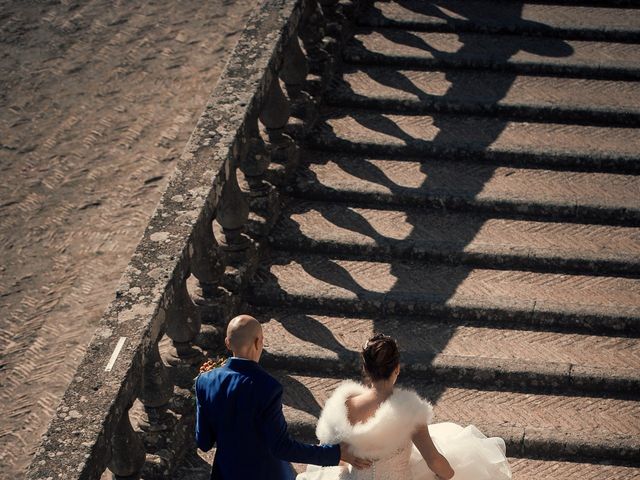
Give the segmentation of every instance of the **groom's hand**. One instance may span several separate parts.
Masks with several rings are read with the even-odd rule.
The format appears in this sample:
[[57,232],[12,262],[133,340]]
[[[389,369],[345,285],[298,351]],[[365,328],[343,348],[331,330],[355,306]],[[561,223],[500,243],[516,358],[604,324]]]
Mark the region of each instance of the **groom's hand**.
[[344,443],[340,443],[341,460],[351,464],[355,468],[359,470],[367,468],[371,466],[372,462],[368,460],[362,459],[354,455],[350,452],[348,444]]

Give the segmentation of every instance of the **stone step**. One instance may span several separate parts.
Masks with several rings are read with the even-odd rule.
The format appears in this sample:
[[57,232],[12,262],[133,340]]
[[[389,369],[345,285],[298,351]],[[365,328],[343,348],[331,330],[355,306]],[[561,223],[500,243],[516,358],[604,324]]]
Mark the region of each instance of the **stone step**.
[[371,65],[391,65],[403,67],[440,68],[446,67],[459,68],[490,69],[523,73],[578,76],[579,77],[640,80],[640,49],[637,44],[575,40],[564,40],[546,37],[465,33],[449,33],[412,31],[378,27],[375,31],[361,29],[345,47],[343,55],[348,62]]
[[332,94],[327,96],[326,101],[330,105],[357,108],[367,108],[402,113],[429,113],[433,112],[466,113],[474,115],[498,115],[513,118],[567,122],[574,122],[639,126],[640,122],[640,82],[515,75],[503,72],[455,70],[399,70],[387,67],[345,66],[341,80],[335,79],[332,85]]
[[273,248],[321,253],[357,255],[380,259],[397,258],[432,260],[490,268],[531,269],[541,271],[578,272],[592,274],[640,274],[640,228],[573,224],[487,217],[482,215],[438,210],[386,210],[356,207],[338,203],[293,201],[268,237]]
[[263,326],[265,334],[265,353],[262,362],[269,367],[305,374],[323,375],[346,374],[358,371],[360,362],[359,353],[362,346],[375,332],[393,335],[401,346],[403,370],[413,378],[475,388],[491,385],[495,388],[529,392],[574,392],[601,396],[627,398],[640,392],[640,340],[636,338],[612,337],[565,333],[480,327],[457,322],[432,322],[423,318],[401,317],[362,318],[276,311],[270,313]]
[[382,204],[397,205],[409,205],[414,208],[427,207],[445,208],[450,211],[471,210],[494,215],[522,215],[544,220],[563,219],[569,221],[633,225],[640,226],[640,177],[631,175],[575,172],[505,167],[467,162],[451,162],[433,159],[413,160],[395,160],[312,151],[304,151],[302,157],[311,162],[299,175],[291,190],[292,194],[307,199],[356,202],[378,206]]
[[[570,459],[574,461],[587,458],[612,462],[636,461],[640,452],[640,425],[637,421],[640,410],[640,405],[634,401],[581,396],[568,396],[468,389],[437,384],[426,384],[401,375],[399,385],[414,389],[434,404],[435,422],[452,421],[462,425],[475,424],[488,436],[500,436],[506,440],[508,456],[529,457],[548,459]],[[278,377],[284,387],[284,409],[291,431],[307,439],[312,439],[317,418],[326,400],[343,379],[286,373],[279,373]],[[348,378],[357,378],[359,372],[355,371]]]
[[639,279],[612,277],[541,273],[525,271],[496,270],[396,260],[389,262],[341,259],[309,254],[274,254],[269,265],[263,265],[248,293],[248,300],[256,306],[272,306],[288,305],[292,308],[319,309],[336,313],[400,315],[429,315],[435,318],[457,318],[483,325],[517,325],[521,327],[540,326],[593,332],[603,334],[616,331],[636,336],[640,333]]
[[[520,480],[636,480],[640,474],[640,468],[628,466],[580,462],[575,462],[511,457],[509,460],[514,479]],[[174,472],[172,477],[176,480],[210,480],[211,464],[215,455],[215,448],[208,452],[197,450],[187,452],[178,469]],[[294,469],[298,474],[306,471],[306,465],[300,464],[293,464]],[[315,443],[312,437],[309,441]]]
[[634,9],[612,8],[598,8],[591,6],[557,5],[515,2],[466,0],[442,0],[435,5],[421,0],[408,0],[400,3],[378,1],[358,20],[361,25],[447,32],[510,33],[529,35],[539,35],[559,38],[594,39],[629,41],[640,41],[640,12]]
[[451,159],[462,159],[487,162],[495,162],[511,166],[524,165],[570,169],[603,170],[618,173],[640,173],[640,161],[637,156],[640,149],[640,128],[611,127],[527,122],[496,118],[453,114],[411,115],[392,114],[362,110],[347,110],[339,108],[326,109],[309,139],[309,144],[314,147],[331,151],[376,154],[435,156]]
[[510,465],[514,479],[521,480],[636,480],[640,477],[640,468],[631,466],[623,466],[593,463],[559,461],[555,461],[521,458],[510,458]]

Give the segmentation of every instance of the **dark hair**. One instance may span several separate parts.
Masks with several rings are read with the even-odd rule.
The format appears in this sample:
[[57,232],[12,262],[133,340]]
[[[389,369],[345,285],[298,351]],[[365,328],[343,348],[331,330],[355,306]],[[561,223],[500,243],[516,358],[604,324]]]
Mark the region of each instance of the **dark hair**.
[[376,334],[366,342],[361,353],[363,364],[363,371],[364,375],[373,381],[388,379],[399,364],[400,355],[396,341],[392,337],[382,334]]

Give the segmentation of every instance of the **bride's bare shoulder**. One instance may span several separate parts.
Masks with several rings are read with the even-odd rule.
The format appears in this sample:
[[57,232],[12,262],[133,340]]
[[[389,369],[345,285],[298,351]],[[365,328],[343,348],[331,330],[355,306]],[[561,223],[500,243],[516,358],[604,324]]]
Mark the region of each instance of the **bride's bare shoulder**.
[[372,395],[371,391],[368,390],[361,393],[350,396],[346,398],[345,403],[347,410],[347,417],[350,424],[355,425],[358,423],[364,423],[373,416],[379,407],[381,403]]

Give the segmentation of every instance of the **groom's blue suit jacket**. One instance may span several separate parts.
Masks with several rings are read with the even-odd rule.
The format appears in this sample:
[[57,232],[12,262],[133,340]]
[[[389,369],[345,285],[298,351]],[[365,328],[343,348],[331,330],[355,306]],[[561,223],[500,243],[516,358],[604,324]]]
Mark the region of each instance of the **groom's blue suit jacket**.
[[196,439],[199,448],[206,451],[217,445],[211,478],[225,480],[286,480],[295,478],[288,461],[326,466],[339,464],[340,446],[309,445],[297,442],[290,437],[282,411],[282,385],[254,361],[232,357],[221,367],[198,376],[195,383],[197,404]]

